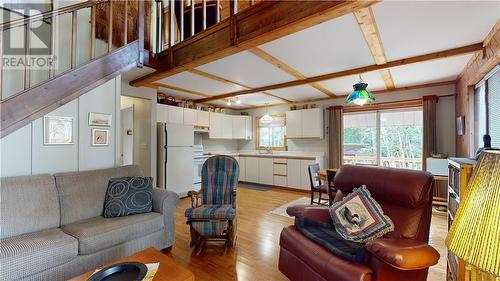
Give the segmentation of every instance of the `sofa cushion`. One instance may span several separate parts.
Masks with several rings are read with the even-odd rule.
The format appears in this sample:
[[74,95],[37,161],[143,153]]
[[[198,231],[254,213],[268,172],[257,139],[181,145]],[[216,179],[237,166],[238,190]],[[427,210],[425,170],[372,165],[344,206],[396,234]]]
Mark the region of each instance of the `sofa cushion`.
[[0,280],[13,280],[52,268],[67,262],[75,258],[78,253],[78,240],[57,228],[52,228],[45,230],[21,235],[0,240]]
[[59,204],[54,179],[51,175],[37,175],[35,176],[5,177],[0,179],[0,223],[1,227],[0,234],[0,238],[6,238],[22,234],[58,227],[60,222],[60,215]]
[[101,216],[62,226],[62,230],[78,239],[78,251],[80,255],[90,254],[149,234],[164,228],[163,218],[161,214],[153,212],[140,214],[128,216],[112,218],[105,218]]
[[116,178],[110,179],[106,193],[103,217],[108,218],[124,216],[143,213],[151,212],[152,209],[153,177],[123,177],[121,178]]
[[55,174],[56,185],[59,196],[61,211],[61,225],[67,225],[82,220],[102,216],[103,212],[105,196],[108,185],[109,179],[130,176],[141,176],[142,174],[138,166],[123,166],[123,167],[81,172],[74,172]]

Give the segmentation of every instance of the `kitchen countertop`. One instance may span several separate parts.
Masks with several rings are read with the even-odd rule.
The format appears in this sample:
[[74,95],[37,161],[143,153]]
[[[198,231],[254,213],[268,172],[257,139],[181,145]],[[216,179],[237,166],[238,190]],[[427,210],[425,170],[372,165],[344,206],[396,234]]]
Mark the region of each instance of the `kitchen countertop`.
[[313,159],[317,157],[324,157],[324,153],[320,152],[308,152],[286,151],[273,151],[272,153],[268,154],[264,152],[256,151],[213,151],[215,152],[210,152],[204,155],[226,155],[236,157],[255,157],[278,158],[292,158],[309,159]]

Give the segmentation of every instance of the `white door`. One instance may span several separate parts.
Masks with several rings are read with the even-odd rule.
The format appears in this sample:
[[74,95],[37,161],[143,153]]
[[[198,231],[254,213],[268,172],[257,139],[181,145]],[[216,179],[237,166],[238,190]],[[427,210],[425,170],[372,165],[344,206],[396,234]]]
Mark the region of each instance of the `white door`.
[[183,117],[184,125],[196,125],[197,117],[197,115],[196,110],[187,108],[184,108],[184,113]]
[[287,138],[293,138],[302,137],[302,117],[301,110],[296,110],[294,111],[287,111],[286,114],[286,134]]
[[121,145],[121,151],[122,165],[133,165],[133,147],[134,141],[133,143],[134,121],[134,109],[133,105],[127,108],[121,109]]
[[168,147],[166,151],[167,155],[166,176],[166,189],[174,192],[182,196],[186,196],[188,191],[193,190],[193,171],[194,167],[193,152],[193,147]]
[[273,158],[259,158],[259,182],[260,184],[273,185],[274,181],[273,168]]
[[300,188],[301,184],[301,177],[300,173],[301,165],[300,160],[294,159],[288,159],[287,162],[287,186],[291,188]]
[[246,181],[255,183],[259,183],[259,158],[253,157],[246,157],[245,161],[245,175]]

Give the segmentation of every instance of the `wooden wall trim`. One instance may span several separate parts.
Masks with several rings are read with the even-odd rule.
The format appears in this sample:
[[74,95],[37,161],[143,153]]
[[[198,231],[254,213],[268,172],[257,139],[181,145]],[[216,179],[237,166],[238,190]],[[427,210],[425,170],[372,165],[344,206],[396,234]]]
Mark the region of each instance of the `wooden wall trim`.
[[96,87],[106,82],[115,77],[122,72],[135,66],[137,62],[138,46],[138,41],[133,42],[110,53],[100,58],[51,79],[32,88],[26,90],[4,100],[0,104],[0,138],[2,138],[59,107],[75,99]]

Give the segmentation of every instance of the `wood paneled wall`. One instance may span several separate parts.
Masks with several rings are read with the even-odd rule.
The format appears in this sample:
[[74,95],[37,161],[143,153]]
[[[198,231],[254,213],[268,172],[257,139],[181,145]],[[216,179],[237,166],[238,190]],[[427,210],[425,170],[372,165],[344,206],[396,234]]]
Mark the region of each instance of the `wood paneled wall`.
[[496,65],[500,63],[500,20],[486,38],[483,45],[483,50],[475,54],[471,59],[457,80],[456,116],[465,116],[465,134],[456,138],[456,153],[458,157],[468,157],[474,155],[474,85],[483,79],[487,73],[493,69]]

